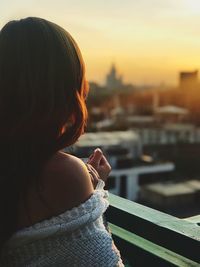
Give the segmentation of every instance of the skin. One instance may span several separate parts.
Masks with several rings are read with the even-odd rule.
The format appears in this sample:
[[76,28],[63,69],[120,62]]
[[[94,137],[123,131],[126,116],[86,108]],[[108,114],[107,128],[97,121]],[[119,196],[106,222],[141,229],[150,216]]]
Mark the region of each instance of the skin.
[[98,181],[98,179],[102,179],[105,183],[111,170],[111,167],[106,158],[101,150],[102,149],[97,148],[89,158],[87,162],[87,166],[89,171],[90,172],[93,179],[93,180],[94,189]]
[[86,201],[93,193],[99,179],[106,181],[111,169],[111,167],[100,149],[96,149],[93,154],[89,158],[87,164],[85,164],[78,158],[62,152],[57,152],[49,161],[46,165],[42,175],[40,192],[32,187],[29,191],[28,190],[26,208],[23,199],[19,205],[18,218],[18,229],[30,226],[36,223],[60,214],[77,206]]

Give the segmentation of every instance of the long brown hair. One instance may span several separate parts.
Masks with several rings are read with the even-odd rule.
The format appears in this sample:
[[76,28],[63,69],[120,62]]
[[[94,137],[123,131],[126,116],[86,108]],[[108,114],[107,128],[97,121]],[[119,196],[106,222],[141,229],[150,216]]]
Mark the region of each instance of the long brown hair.
[[85,70],[83,60],[79,49],[76,43],[69,33],[59,26],[41,18],[30,17],[17,21],[12,21],[6,24],[0,31],[0,212],[1,216],[0,225],[0,250],[8,238],[16,231],[17,215],[17,210],[19,203],[19,198],[22,191],[26,191],[30,182],[36,182],[46,161],[57,151],[76,142],[80,135],[83,133],[87,117],[87,111],[85,103],[85,96],[87,93],[87,88],[85,80]]

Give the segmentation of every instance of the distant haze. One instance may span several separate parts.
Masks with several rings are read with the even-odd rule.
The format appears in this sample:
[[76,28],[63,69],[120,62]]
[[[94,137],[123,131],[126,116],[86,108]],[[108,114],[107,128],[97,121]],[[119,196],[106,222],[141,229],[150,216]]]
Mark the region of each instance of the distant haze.
[[141,0],[137,1],[133,0],[64,0],[1,0],[0,5],[0,28],[9,20],[30,16],[36,16],[45,18],[54,22],[62,26],[72,34],[77,41],[82,51],[86,63],[88,80],[104,83],[105,75],[109,70],[112,62],[114,62],[120,74],[122,74],[126,83],[143,84],[151,83],[158,84],[163,82],[177,84],[178,70],[189,70],[200,69],[200,0]]

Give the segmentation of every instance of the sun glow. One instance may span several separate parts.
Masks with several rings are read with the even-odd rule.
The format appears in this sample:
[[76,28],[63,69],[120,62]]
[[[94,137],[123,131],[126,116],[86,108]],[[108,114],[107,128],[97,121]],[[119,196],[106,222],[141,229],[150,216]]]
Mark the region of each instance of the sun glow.
[[185,0],[185,4],[189,11],[192,11],[194,13],[200,13],[200,1],[198,0]]
[[187,70],[200,69],[200,37],[199,33],[200,17],[200,0],[143,0],[137,1],[123,0],[125,1],[113,0],[107,1],[105,6],[104,1],[90,0],[85,1],[79,0],[74,1],[66,0],[55,1],[43,0],[32,0],[30,5],[30,1],[22,0],[15,1],[11,0],[0,0],[1,19],[0,20],[0,29],[8,20],[29,16],[43,17],[60,25],[70,32],[80,46],[86,65],[86,74],[88,79],[96,82],[104,83],[106,74],[110,68],[111,63],[114,61],[125,82],[134,84],[147,83],[159,84],[163,81],[175,84],[178,82],[178,72],[182,70]]

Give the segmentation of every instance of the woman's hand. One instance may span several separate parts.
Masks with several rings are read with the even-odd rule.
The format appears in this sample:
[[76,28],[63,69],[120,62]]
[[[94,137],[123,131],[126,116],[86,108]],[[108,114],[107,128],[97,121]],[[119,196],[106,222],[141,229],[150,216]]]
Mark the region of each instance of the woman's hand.
[[86,166],[90,175],[92,183],[94,188],[96,188],[96,186],[100,177],[98,173],[94,168],[93,166],[88,163],[86,163]]
[[111,171],[111,167],[107,160],[103,154],[104,153],[100,150],[102,149],[96,148],[94,152],[89,158],[87,164],[91,165],[96,171],[98,174],[100,179],[102,179],[105,183],[107,179],[109,174]]

